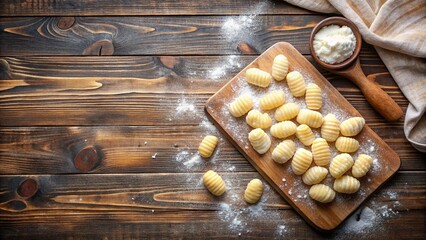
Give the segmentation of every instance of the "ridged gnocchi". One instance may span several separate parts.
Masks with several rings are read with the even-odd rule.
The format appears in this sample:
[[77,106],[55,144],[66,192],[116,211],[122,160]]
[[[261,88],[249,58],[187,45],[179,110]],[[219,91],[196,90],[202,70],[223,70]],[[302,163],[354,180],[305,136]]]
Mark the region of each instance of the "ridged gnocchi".
[[217,173],[211,170],[208,170],[203,176],[203,182],[205,186],[208,190],[211,193],[216,196],[221,196],[226,190],[225,182],[223,180]]
[[322,125],[323,121],[323,119],[322,114],[316,111],[311,110],[307,109],[302,109],[298,114],[296,120],[299,124],[305,124],[311,127],[312,128],[318,128]]
[[259,201],[263,193],[264,187],[262,181],[258,179],[252,179],[248,184],[244,193],[244,198],[247,203],[253,204]]
[[309,83],[306,88],[305,100],[307,105],[307,108],[313,110],[319,110],[322,106],[322,92],[319,86],[313,83]]
[[333,188],[336,192],[350,194],[354,193],[358,191],[360,187],[360,181],[355,178],[351,176],[346,175],[342,177],[335,179],[334,183]]
[[360,133],[363,128],[365,124],[365,122],[364,118],[360,117],[353,117],[343,121],[340,125],[340,131],[343,136],[355,136],[359,133]]
[[236,117],[240,117],[246,114],[253,106],[253,101],[250,95],[248,94],[244,94],[240,96],[235,100],[235,101],[230,104],[229,109],[232,116]]
[[272,76],[275,80],[279,81],[284,80],[288,72],[289,65],[287,57],[281,54],[279,54],[274,58],[272,66]]
[[285,100],[285,95],[284,91],[280,90],[276,90],[269,93],[260,98],[259,103],[260,108],[263,110],[270,110],[278,107],[284,104]]
[[280,122],[273,125],[272,126],[270,130],[271,135],[275,137],[276,138],[286,138],[296,133],[296,128],[297,130],[296,124],[291,121],[282,121],[284,122]]
[[323,123],[321,127],[321,137],[325,139],[326,141],[330,142],[334,142],[338,138],[340,131],[340,123],[338,119],[332,114],[328,114],[324,117],[323,122]]
[[301,148],[299,148],[295,153],[291,162],[291,167],[293,171],[296,175],[301,175],[306,172],[312,163],[312,153],[309,151],[305,149]]
[[316,184],[311,187],[309,191],[309,196],[313,199],[319,202],[326,203],[332,202],[335,198],[336,193],[335,193],[333,189],[332,190],[329,186],[322,184]]
[[271,145],[271,140],[269,136],[261,129],[260,128],[256,128],[249,133],[249,141],[251,144],[254,150],[260,154],[262,154],[266,153],[269,149]]
[[312,185],[317,184],[324,180],[326,177],[328,173],[328,171],[326,168],[318,166],[314,166],[306,171],[303,175],[302,177],[302,181],[307,185]]
[[283,105],[275,110],[275,120],[277,120],[279,122],[287,120],[290,120],[296,117],[300,110],[299,104],[295,103],[287,103]]
[[300,142],[306,146],[310,146],[313,142],[315,139],[315,137],[311,129],[308,125],[304,124],[300,124],[296,129],[296,136],[300,141]]
[[272,124],[272,120],[268,113],[263,113],[263,114],[257,110],[254,109],[249,111],[246,117],[246,120],[247,124],[253,128],[260,128],[265,129],[269,128]]
[[352,176],[358,178],[365,176],[371,167],[373,162],[373,159],[368,155],[364,154],[360,154],[357,159],[356,159],[352,168]]
[[216,136],[210,135],[206,135],[200,144],[198,149],[199,153],[202,157],[207,158],[211,156],[218,143],[218,139]]
[[319,166],[325,166],[329,164],[331,156],[331,153],[330,148],[326,140],[322,138],[318,138],[313,141],[311,148],[315,164]]
[[246,81],[250,84],[260,87],[265,88],[269,86],[272,80],[272,76],[267,72],[261,70],[257,68],[249,68],[246,72]]
[[291,71],[293,72],[288,73],[286,77],[287,83],[289,88],[291,92],[294,97],[302,97],[304,94],[305,96],[306,88],[306,87],[304,79],[300,72],[296,71]]
[[359,148],[359,143],[356,139],[347,137],[340,137],[336,140],[335,145],[335,146],[340,152],[351,153],[356,152]]
[[339,178],[345,173],[353,166],[354,162],[352,156],[346,153],[342,153],[333,158],[333,159],[330,164],[329,170],[331,175],[335,178]]
[[280,164],[286,163],[286,162],[292,158],[296,150],[296,144],[291,140],[285,140],[276,146],[272,153],[272,159],[276,162]]

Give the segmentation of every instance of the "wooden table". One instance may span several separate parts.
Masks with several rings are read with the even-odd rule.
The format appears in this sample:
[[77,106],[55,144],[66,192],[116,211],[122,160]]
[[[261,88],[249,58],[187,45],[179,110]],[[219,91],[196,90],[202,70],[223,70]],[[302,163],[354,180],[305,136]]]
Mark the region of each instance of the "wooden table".
[[[314,230],[276,193],[268,186],[260,204],[248,208],[240,197],[249,179],[261,176],[222,135],[218,151],[211,161],[199,160],[196,153],[200,138],[209,133],[219,134],[207,119],[202,107],[207,99],[260,53],[278,41],[290,42],[312,62],[308,48],[308,35],[315,24],[328,16],[311,12],[277,1],[260,4],[257,0],[183,1],[164,0],[104,1],[29,1],[3,0],[0,9],[0,162],[0,238],[19,239],[27,238],[50,239],[193,238],[271,238],[406,239],[424,238],[426,234],[426,155],[418,152],[408,143],[403,134],[403,120],[393,123],[385,122],[368,104],[358,88],[346,80],[322,70],[323,74],[363,115],[370,127],[398,153],[402,161],[401,169],[395,177],[368,200],[364,206],[342,228],[327,234]],[[405,110],[408,103],[372,46],[364,43],[360,56],[363,69],[368,76],[375,79]],[[224,198],[217,199],[208,194],[199,179],[207,169],[215,169],[225,178],[230,189]],[[255,15],[238,16],[247,12]]]

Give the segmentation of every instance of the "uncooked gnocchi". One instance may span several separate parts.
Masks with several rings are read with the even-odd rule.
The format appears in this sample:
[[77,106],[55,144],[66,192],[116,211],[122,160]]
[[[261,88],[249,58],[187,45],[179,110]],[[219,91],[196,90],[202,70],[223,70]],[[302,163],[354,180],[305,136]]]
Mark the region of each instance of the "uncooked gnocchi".
[[231,103],[229,109],[232,116],[236,117],[240,117],[247,113],[253,106],[253,101],[250,95],[248,94],[244,94],[240,96],[235,100],[235,101]]
[[280,54],[274,58],[272,66],[272,76],[275,80],[279,81],[284,80],[288,72],[289,65],[288,60],[284,55]]
[[327,166],[330,160],[331,154],[330,148],[326,140],[322,138],[318,138],[313,141],[311,148],[315,164],[319,166]]
[[250,110],[246,117],[246,120],[247,124],[253,128],[260,128],[265,129],[269,128],[272,124],[272,120],[268,113],[263,113],[263,114],[257,110],[253,109],[254,110]]
[[275,114],[275,118],[277,121],[281,121],[290,120],[296,117],[298,114],[300,110],[300,108],[298,104],[296,103],[287,103],[276,109]]
[[250,84],[260,87],[265,88],[269,86],[272,80],[272,76],[267,72],[261,70],[257,68],[249,68],[246,72],[246,81]]
[[249,133],[249,141],[251,144],[254,150],[260,154],[262,154],[266,153],[269,149],[271,145],[271,140],[269,136],[261,129],[260,128],[256,128]]
[[263,110],[270,110],[278,107],[284,104],[285,100],[285,95],[284,91],[280,90],[276,90],[269,93],[260,98],[259,103],[260,108]]
[[296,128],[297,130],[296,124],[291,121],[282,121],[284,122],[280,122],[273,125],[272,126],[270,130],[271,135],[275,137],[276,138],[286,138],[296,133]]
[[218,138],[215,136],[211,135],[207,135],[202,141],[199,146],[198,150],[200,155],[205,158],[207,158],[211,156],[218,143]]
[[314,84],[315,83],[311,83],[307,85],[306,90],[305,100],[307,105],[307,108],[313,110],[319,110],[322,106],[322,94],[321,90],[318,85]]
[[264,187],[262,181],[258,179],[252,179],[248,184],[244,193],[244,198],[247,203],[253,204],[259,201],[263,193]]
[[328,173],[328,171],[326,168],[318,166],[314,166],[306,171],[303,175],[302,177],[302,181],[307,185],[312,185],[317,184],[324,180],[326,177]]
[[310,146],[313,142],[315,139],[315,137],[311,129],[308,125],[304,124],[300,125],[296,128],[296,136],[300,141],[300,142],[306,146]]
[[335,145],[335,146],[340,152],[351,153],[352,153],[358,150],[359,148],[359,143],[356,139],[347,137],[340,137],[336,140]]
[[304,79],[300,72],[296,71],[291,71],[293,72],[288,73],[286,77],[287,83],[290,90],[293,96],[297,97],[301,97],[305,94],[306,90],[306,87]]
[[335,179],[333,187],[336,192],[350,194],[354,193],[358,191],[360,187],[360,181],[355,178],[351,176],[346,175],[342,177]]
[[340,130],[340,123],[338,119],[332,114],[328,114],[324,117],[323,122],[323,123],[321,127],[321,137],[325,139],[326,141],[330,142],[334,142],[338,138]]
[[332,190],[329,186],[322,184],[316,184],[311,187],[309,191],[309,194],[311,198],[319,202],[326,203],[332,202],[333,201],[335,197],[335,193],[333,189]]
[[296,175],[301,175],[306,172],[312,163],[312,153],[309,151],[305,149],[301,148],[299,148],[295,153],[291,162],[291,166],[293,171]]
[[302,109],[298,114],[296,120],[299,124],[305,124],[311,127],[312,128],[318,128],[322,125],[323,121],[323,117],[322,116],[319,112],[307,109]]
[[365,122],[364,118],[360,117],[353,117],[343,121],[340,125],[340,131],[343,136],[355,136],[359,133],[360,133],[363,128],[365,124]]
[[354,162],[352,156],[346,153],[342,153],[333,158],[333,159],[330,164],[329,170],[331,175],[335,178],[339,178],[345,173],[353,166]]
[[364,154],[360,154],[357,159],[356,159],[352,168],[352,176],[358,178],[365,176],[371,167],[373,162],[373,159],[368,155]]
[[276,162],[280,164],[286,163],[294,154],[296,150],[296,146],[294,142],[291,140],[285,140],[276,146],[272,153],[272,159]]
[[226,190],[225,182],[223,180],[217,173],[211,170],[208,170],[203,176],[203,182],[205,186],[208,190],[210,192],[214,195],[217,196],[221,196]]

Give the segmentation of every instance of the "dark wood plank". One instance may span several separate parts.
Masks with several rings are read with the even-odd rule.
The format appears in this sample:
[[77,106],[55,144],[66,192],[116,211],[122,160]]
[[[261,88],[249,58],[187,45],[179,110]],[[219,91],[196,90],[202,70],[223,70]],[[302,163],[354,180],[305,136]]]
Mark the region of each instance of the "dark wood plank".
[[238,46],[244,43],[250,45],[254,52],[262,52],[275,43],[281,41],[287,41],[293,44],[302,54],[308,54],[308,38],[313,26],[318,22],[327,17],[323,15],[269,15],[250,18],[234,16],[187,16],[165,17],[78,17],[73,24],[62,24],[60,17],[28,17],[0,18],[0,52],[1,56],[24,55],[189,55],[234,54],[239,53]]
[[[209,122],[205,122],[200,126],[167,126],[125,127],[24,127],[14,128],[4,127],[0,129],[0,158],[2,163],[0,167],[0,174],[24,174],[75,173],[81,172],[74,166],[74,160],[77,154],[86,147],[95,145],[98,150],[100,158],[99,164],[91,171],[97,173],[152,172],[196,172],[205,171],[212,167],[219,171],[255,171],[248,161],[225,139],[220,140],[218,151],[210,161],[203,160],[196,158],[199,141],[207,134],[214,134],[223,138]],[[426,154],[418,152],[403,138],[402,127],[400,127],[399,136],[387,138],[385,134],[393,132],[393,128],[389,127],[378,132],[385,140],[400,156],[402,163],[401,170],[426,170],[426,162],[421,160],[425,158]],[[157,153],[156,158],[151,157]]]
[[[28,176],[0,176],[0,232],[3,237],[36,238],[63,238],[70,237],[77,238],[130,237],[134,238],[171,236],[176,238],[185,237],[237,237],[240,232],[243,237],[284,238],[329,238],[334,237],[348,239],[364,238],[375,239],[391,238],[402,231],[405,237],[412,239],[420,239],[425,233],[424,227],[426,202],[423,197],[426,191],[426,172],[400,172],[364,205],[375,211],[376,217],[374,221],[370,220],[371,226],[366,225],[362,231],[351,230],[352,226],[346,226],[330,234],[322,234],[312,229],[270,188],[266,189],[260,205],[249,207],[239,198],[247,182],[254,177],[259,177],[257,173],[221,173],[232,187],[221,200],[214,198],[202,187],[201,174],[136,174],[114,175],[49,175],[31,176],[39,182],[40,190],[33,198],[25,200],[16,195],[16,187]],[[231,208],[225,212],[224,204]],[[391,212],[384,208],[392,208]]]
[[[107,59],[96,57],[62,57],[4,58],[0,60],[0,91],[0,110],[2,114],[0,126],[35,126],[58,125],[159,125],[198,124],[203,117],[203,106],[206,100],[247,64],[254,59],[254,56],[232,56],[211,56],[201,57],[195,56],[117,57]],[[376,124],[379,128],[389,124],[371,108],[358,88],[343,78],[321,70],[324,75],[361,113],[369,124]],[[378,83],[405,109],[408,103],[376,54],[375,60],[367,60],[372,57],[366,53],[362,56],[364,69],[369,76],[375,76]],[[176,110],[193,105],[195,114],[188,118],[176,115]],[[402,120],[389,126],[400,127]],[[311,62],[311,57],[306,56]]]
[[243,14],[255,11],[264,14],[310,14],[311,12],[297,7],[281,1],[241,0],[226,0],[206,1],[206,2],[194,0],[179,1],[167,0],[160,1],[150,0],[90,1],[53,1],[55,0],[24,2],[16,0],[3,0],[0,10],[0,16],[72,16],[76,15],[81,16],[97,16],[108,15],[112,16],[123,15],[199,15],[216,15]]

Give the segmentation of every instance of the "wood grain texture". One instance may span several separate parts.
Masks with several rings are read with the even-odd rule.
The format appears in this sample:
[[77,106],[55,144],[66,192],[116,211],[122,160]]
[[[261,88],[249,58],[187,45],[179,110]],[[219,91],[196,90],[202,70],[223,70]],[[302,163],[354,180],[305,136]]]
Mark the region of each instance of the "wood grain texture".
[[81,16],[101,16],[106,14],[111,16],[144,15],[233,15],[244,14],[260,7],[261,13],[266,14],[310,14],[311,12],[284,2],[285,1],[272,1],[266,2],[258,0],[226,0],[208,1],[204,2],[200,1],[180,1],[166,0],[162,1],[148,0],[127,0],[113,1],[109,0],[97,1],[69,1],[65,0],[57,1],[52,0],[38,1],[3,0],[0,10],[0,16],[72,16],[76,15]]
[[[336,198],[333,202],[326,204],[315,204],[311,198],[307,201],[301,201],[291,192],[295,191],[293,186],[303,185],[300,176],[296,176],[290,169],[289,163],[281,165],[274,162],[271,158],[273,147],[283,140],[272,138],[272,147],[264,154],[258,154],[248,142],[246,137],[251,129],[245,122],[244,118],[234,119],[229,112],[227,105],[241,94],[240,89],[249,84],[245,81],[246,70],[250,68],[259,68],[265,71],[270,71],[274,58],[279,54],[285,54],[289,61],[290,71],[301,71],[304,78],[317,84],[321,89],[324,100],[329,105],[334,106],[330,109],[324,104],[320,111],[323,115],[339,111],[338,116],[341,111],[347,112],[350,117],[360,116],[359,112],[304,58],[290,43],[281,42],[274,45],[263,53],[233,78],[222,88],[207,101],[205,109],[211,119],[230,141],[275,189],[281,195],[303,216],[305,220],[320,230],[329,231],[333,230],[355,211],[375,190],[387,181],[397,172],[401,164],[399,156],[373,131],[366,125],[356,138],[362,144],[369,140],[375,145],[378,164],[383,169],[374,175],[369,182],[361,180],[363,186],[358,193],[351,196],[351,202],[337,194]],[[267,93],[269,89],[261,89],[257,88],[249,93],[253,97],[258,97]],[[302,195],[307,193],[308,189],[305,185],[306,192],[300,191]],[[280,89],[285,89],[281,83]],[[288,179],[283,183],[282,178]]]
[[[339,230],[328,235],[321,234],[312,230],[288,204],[271,189],[264,192],[262,207],[264,216],[254,219],[242,216],[241,220],[249,224],[243,228],[249,232],[230,228],[230,222],[220,217],[221,203],[229,203],[233,201],[229,193],[220,200],[213,198],[200,184],[201,174],[130,174],[108,175],[49,175],[29,176],[37,179],[41,189],[32,199],[24,200],[16,196],[16,187],[28,176],[0,176],[0,222],[2,226],[0,232],[3,237],[36,238],[41,237],[49,239],[49,235],[58,238],[72,237],[77,238],[96,238],[110,237],[122,238],[131,237],[135,238],[160,236],[187,237],[207,236],[214,237],[237,237],[239,232],[248,237],[279,238],[285,237],[303,239],[313,237],[323,239],[338,237],[348,239],[361,235],[373,239],[393,236],[400,231],[405,231],[404,236],[411,239],[420,238],[426,232],[421,224],[406,225],[407,222],[418,223],[425,221],[426,200],[422,197],[426,192],[426,172],[400,172],[367,202],[366,206],[378,211],[382,205],[389,206],[398,201],[394,210],[400,213],[387,219],[371,232],[355,234],[344,230]],[[224,178],[232,182],[234,192],[242,194],[246,184],[252,178],[259,177],[257,173],[221,173]],[[248,208],[242,199],[233,204],[234,209]],[[278,225],[284,225],[287,230],[281,234],[277,233]],[[395,193],[398,198],[392,198],[387,192]],[[279,217],[281,221],[266,216],[269,215]],[[46,232],[52,233],[46,236]]]
[[[202,57],[196,56],[118,57],[104,59],[100,57],[53,57],[2,58],[0,62],[0,93],[0,110],[2,114],[0,121],[1,126],[101,125],[159,125],[198,124],[204,117],[202,110],[204,104],[210,96],[218,90],[243,67],[253,60],[255,56],[232,56],[212,56]],[[369,124],[376,124],[378,128],[385,126],[386,122],[372,109],[356,86],[340,77],[320,69],[327,78],[360,112]],[[366,75],[375,76],[377,82],[405,109],[408,103],[389,74],[376,55],[364,54],[361,58]],[[193,104],[196,112],[189,118],[176,115],[176,108]],[[402,127],[402,121],[389,126]],[[223,62],[228,62],[229,66],[223,67]],[[305,56],[311,61],[311,57]]]
[[[158,172],[201,172],[213,167],[219,171],[237,171],[250,172],[254,170],[250,163],[219,133],[209,124],[205,123],[201,126],[132,126],[128,127],[124,126],[118,127],[111,126],[87,127],[18,127],[14,128],[4,127],[0,129],[0,158],[2,162],[0,166],[0,174],[45,174],[52,173],[63,174],[80,172],[74,165],[74,158],[78,152],[88,146],[96,146],[100,154],[101,159],[99,165],[94,168],[92,173],[114,173],[139,172],[143,173]],[[426,170],[426,162],[419,160],[425,158],[426,154],[414,150],[408,142],[402,138],[402,126],[395,132],[391,126],[377,131],[382,137],[387,137],[386,133],[398,134],[398,137],[389,136],[386,141],[399,155],[402,161],[402,170]],[[218,147],[219,152],[215,153],[212,161],[199,160],[194,158],[196,162],[189,162],[197,153],[197,146],[206,134],[213,134],[222,138]],[[156,159],[151,158],[157,152]]]
[[[0,52],[1,56],[26,55],[186,55],[239,54],[238,46],[243,42],[249,44],[257,52],[262,52],[278,41],[287,41],[291,43],[303,54],[309,54],[308,44],[309,34],[315,24],[327,17],[322,15],[305,15],[301,16],[283,15],[269,15],[267,16],[258,16],[250,20],[250,24],[244,18],[221,16],[190,16],[168,17],[77,17],[72,25],[62,23],[60,17],[26,17],[0,18]],[[64,30],[63,26],[71,26]]]

